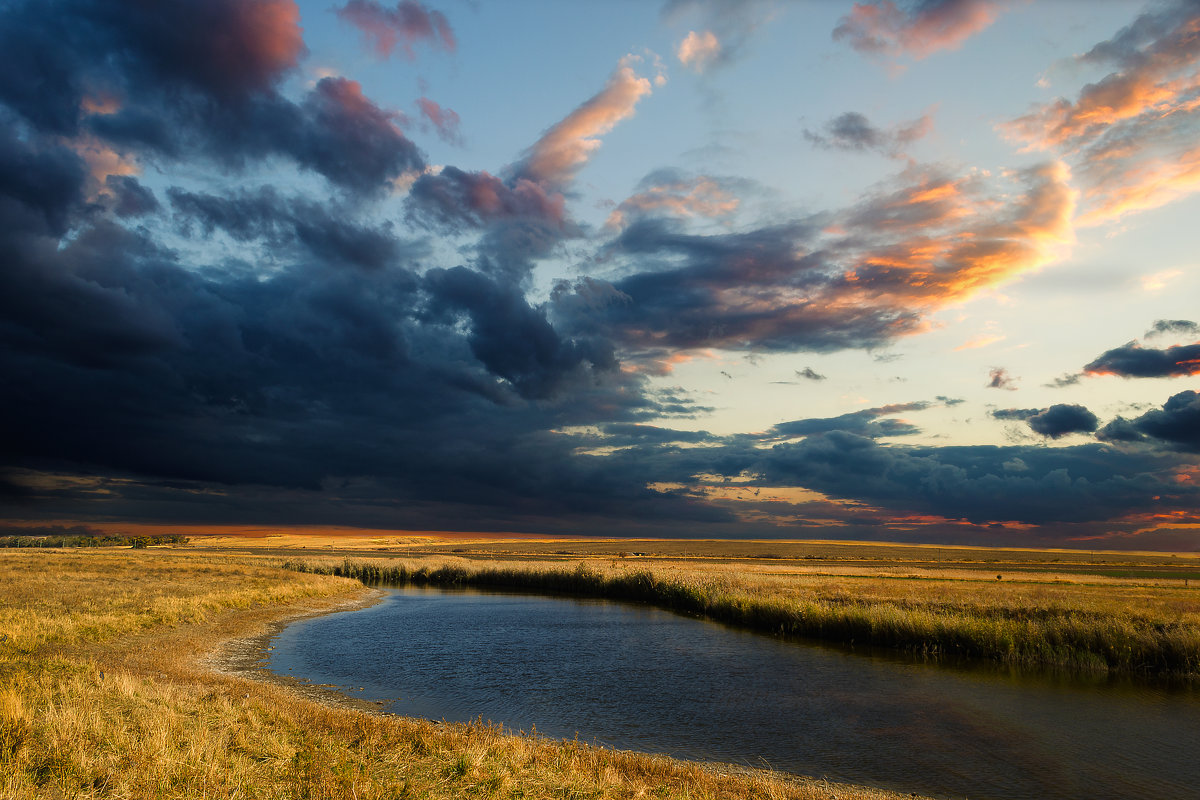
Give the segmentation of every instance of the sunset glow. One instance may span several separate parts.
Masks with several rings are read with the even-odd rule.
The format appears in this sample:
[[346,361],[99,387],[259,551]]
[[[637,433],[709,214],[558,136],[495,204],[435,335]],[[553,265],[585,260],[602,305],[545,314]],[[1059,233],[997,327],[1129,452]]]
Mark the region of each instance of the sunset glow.
[[1024,3],[984,0],[833,2],[721,2],[453,4],[412,0],[188,0],[154,7],[19,0],[0,10],[0,53],[12,78],[0,85],[0,282],[3,519],[10,531],[239,530],[508,532],[512,534],[874,539],[992,545],[1200,550],[1200,249],[1200,9],[1195,2]]

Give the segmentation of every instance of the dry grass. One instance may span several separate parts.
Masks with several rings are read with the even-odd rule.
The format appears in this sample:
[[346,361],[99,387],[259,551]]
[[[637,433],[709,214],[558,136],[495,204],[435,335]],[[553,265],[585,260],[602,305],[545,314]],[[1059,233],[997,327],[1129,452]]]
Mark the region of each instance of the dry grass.
[[838,798],[892,800],[900,795],[765,774],[727,773],[662,758],[612,752],[575,743],[513,737],[483,725],[439,725],[318,704],[285,688],[212,672],[202,661],[222,640],[259,633],[269,621],[297,608],[327,606],[363,590],[346,579],[283,571],[253,559],[148,551],[92,552],[9,552],[0,556],[0,704],[0,797],[9,798],[552,798]]

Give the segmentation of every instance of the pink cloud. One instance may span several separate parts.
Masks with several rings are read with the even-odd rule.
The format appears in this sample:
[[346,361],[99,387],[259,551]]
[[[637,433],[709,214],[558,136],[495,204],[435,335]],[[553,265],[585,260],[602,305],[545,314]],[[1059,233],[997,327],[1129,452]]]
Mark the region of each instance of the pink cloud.
[[849,14],[841,19],[833,34],[834,41],[846,41],[854,50],[871,55],[906,56],[920,60],[940,50],[957,49],[968,38],[992,25],[1005,2],[1001,0],[939,0],[923,3],[911,11],[903,10],[892,0],[856,3]]
[[380,58],[387,59],[398,46],[406,59],[415,60],[414,44],[425,41],[448,52],[454,52],[456,48],[456,39],[447,19],[440,11],[427,9],[423,4],[414,0],[401,0],[394,9],[385,8],[372,0],[349,0],[345,6],[335,11],[339,18],[357,27],[371,44]]
[[460,119],[458,114],[449,108],[444,108],[434,101],[426,97],[422,97],[417,100],[417,104],[422,114],[434,127],[439,137],[444,141],[454,144],[462,144],[462,137],[459,130]]
[[723,188],[717,180],[706,176],[700,176],[693,179],[682,178],[653,185],[623,201],[609,216],[606,225],[615,228],[622,227],[629,216],[654,212],[665,212],[675,216],[716,218],[727,216],[735,212],[739,204],[739,199]]
[[411,191],[411,196],[424,217],[441,224],[452,225],[465,222],[474,225],[481,225],[500,220],[519,218],[535,219],[560,228],[566,224],[565,199],[562,194],[548,191],[540,185],[527,179],[519,178],[509,183],[485,171],[469,172],[452,167],[445,167],[437,175],[424,175],[415,182]]
[[683,65],[699,73],[703,72],[721,55],[721,45],[715,34],[710,31],[699,33],[691,30],[677,48],[677,57]]
[[549,187],[561,186],[571,181],[576,173],[600,145],[598,137],[612,130],[616,124],[632,115],[637,102],[652,91],[651,82],[635,73],[630,63],[633,59],[625,57],[603,89],[551,128],[530,148],[524,160],[517,169],[518,176]]

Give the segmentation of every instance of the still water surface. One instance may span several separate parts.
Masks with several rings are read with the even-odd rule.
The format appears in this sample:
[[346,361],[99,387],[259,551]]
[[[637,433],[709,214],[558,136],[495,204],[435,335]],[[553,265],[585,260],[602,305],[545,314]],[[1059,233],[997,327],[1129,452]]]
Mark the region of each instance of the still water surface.
[[627,749],[667,753],[688,759],[732,762],[946,797],[998,798],[1200,798],[1200,693],[1107,682],[1090,684],[1049,678],[1017,678],[987,670],[957,670],[768,637],[648,608],[613,602],[405,587],[371,608],[300,621],[278,634],[268,664],[275,672],[352,689],[354,696],[385,701],[384,711],[459,722],[480,718],[511,728]]

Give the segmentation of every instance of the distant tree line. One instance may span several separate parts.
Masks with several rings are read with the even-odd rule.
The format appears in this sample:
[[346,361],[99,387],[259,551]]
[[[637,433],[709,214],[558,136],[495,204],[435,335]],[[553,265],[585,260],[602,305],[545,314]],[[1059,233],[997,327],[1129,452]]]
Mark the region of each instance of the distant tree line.
[[101,547],[128,546],[134,548],[145,548],[153,545],[176,544],[187,544],[190,538],[179,534],[161,534],[142,536],[131,536],[120,534],[79,534],[77,535],[16,535],[0,537],[0,547],[14,548],[29,548]]

